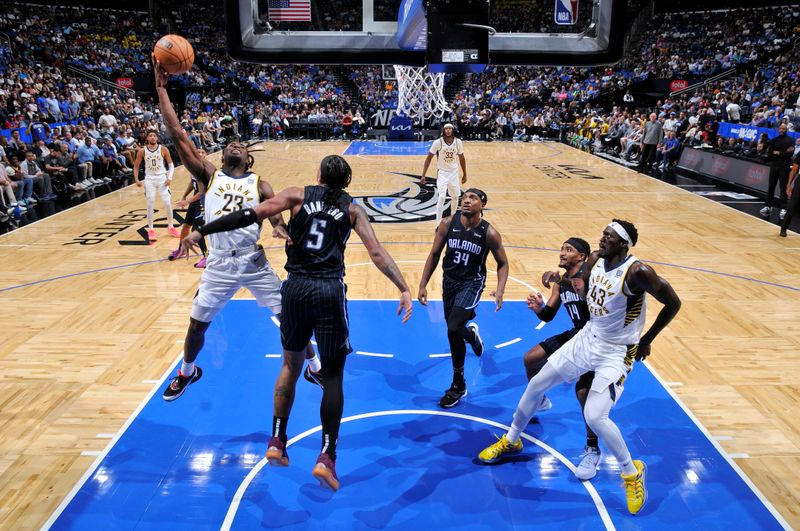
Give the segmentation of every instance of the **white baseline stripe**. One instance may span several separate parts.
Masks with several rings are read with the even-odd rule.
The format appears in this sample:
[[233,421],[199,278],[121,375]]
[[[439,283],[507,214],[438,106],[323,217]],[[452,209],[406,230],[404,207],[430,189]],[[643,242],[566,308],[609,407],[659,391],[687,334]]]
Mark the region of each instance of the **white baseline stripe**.
[[394,354],[372,353],[373,352],[360,351],[356,351],[356,354],[366,356],[376,357],[387,358],[393,358]]
[[265,358],[281,358],[282,356],[282,354],[267,354],[266,353]]
[[100,451],[96,451],[84,450],[86,451],[82,451],[80,455],[83,456],[99,456],[104,452]]
[[764,505],[772,514],[781,526],[788,531],[791,527],[775,508],[753,483],[747,475],[742,471],[731,457],[714,438],[704,425],[699,421],[661,377],[649,361],[645,360],[644,363],[653,375],[662,385],[667,392],[693,422],[731,467],[750,488]]
[[[484,424],[500,429],[509,430],[509,426],[479,417],[446,411],[422,410],[391,410],[360,414],[341,419],[343,423],[370,418],[394,415],[429,415],[444,416],[462,419]],[[232,525],[241,502],[247,489],[250,484],[267,463],[266,457],[262,460],[249,472],[237,489],[225,518],[220,528],[221,531],[229,531]],[[615,527],[601,498],[594,486],[589,481],[579,482],[588,492],[606,529],[615,531]],[[532,442],[557,459],[574,475],[576,468],[567,458],[545,443],[523,432],[520,437]],[[297,435],[287,442],[287,447],[300,440],[322,430],[321,425]]]
[[495,345],[495,348],[502,348],[519,342],[523,339],[519,337],[516,338],[506,342],[499,344]]
[[271,321],[277,326],[280,327],[280,320],[274,315],[270,317]]
[[451,357],[451,353],[443,353],[441,354],[430,354],[429,357],[432,358],[438,358]]
[[105,457],[125,432],[145,406],[150,399],[154,396],[159,389],[161,385],[170,375],[173,367],[182,357],[182,353],[167,367],[160,380],[147,380],[144,382],[155,382],[151,390],[140,403],[104,450],[94,454],[83,453],[80,455],[98,455],[95,460],[59,505],[47,521],[43,524],[42,529],[49,529],[98,467]]
[[541,330],[547,323],[548,322],[542,321],[536,326],[535,330]]

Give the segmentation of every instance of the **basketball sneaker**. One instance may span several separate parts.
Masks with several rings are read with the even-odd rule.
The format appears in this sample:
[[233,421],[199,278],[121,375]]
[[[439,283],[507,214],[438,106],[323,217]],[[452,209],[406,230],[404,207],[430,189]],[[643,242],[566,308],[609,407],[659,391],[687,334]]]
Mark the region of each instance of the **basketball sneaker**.
[[637,468],[637,473],[629,475],[621,474],[625,486],[627,505],[629,511],[632,515],[636,515],[643,507],[647,499],[647,492],[645,484],[646,465],[640,460],[633,460],[633,465]]
[[490,464],[499,461],[503,456],[517,454],[523,449],[523,444],[520,438],[514,445],[509,441],[504,433],[503,436],[497,439],[498,441],[486,448],[479,453],[478,459],[484,463]]
[[157,236],[154,230],[152,229],[148,229],[147,232],[148,239],[150,243],[153,243],[157,241]]
[[596,474],[597,470],[597,466],[600,460],[601,454],[599,448],[587,446],[584,449],[581,460],[576,469],[575,476],[581,480],[588,480],[593,478]]
[[469,341],[474,353],[479,357],[482,355],[484,349],[484,345],[481,337],[479,333],[479,328],[476,322],[472,322],[467,325],[467,328],[473,332],[473,340]]
[[173,261],[177,259],[180,252],[180,249],[177,249],[173,251],[168,255],[168,260],[171,261]]
[[193,375],[187,377],[182,374],[180,370],[178,371],[178,375],[172,379],[172,380],[165,390],[162,396],[165,401],[173,401],[180,397],[185,391],[188,386],[201,379],[203,373],[201,368],[196,365]]
[[306,365],[303,375],[305,380],[322,388],[323,386],[320,374],[315,372],[311,371],[310,366]]
[[286,445],[279,437],[273,436],[268,443],[268,448],[266,453],[266,457],[270,465],[275,466],[280,466],[284,467],[288,466],[289,462],[288,454],[286,450]]
[[447,409],[457,405],[463,397],[467,395],[467,390],[465,385],[458,386],[454,382],[449,389],[445,393],[439,402],[440,407]]
[[335,463],[329,454],[323,452],[320,454],[312,471],[313,476],[319,481],[320,485],[333,491],[338,491],[339,487],[339,481],[335,469]]
[[550,399],[545,395],[543,395],[538,405],[537,406],[536,411],[546,411],[552,408],[554,406],[553,405]]
[[167,230],[168,234],[173,237],[179,238],[180,236],[180,232],[174,227],[170,226]]

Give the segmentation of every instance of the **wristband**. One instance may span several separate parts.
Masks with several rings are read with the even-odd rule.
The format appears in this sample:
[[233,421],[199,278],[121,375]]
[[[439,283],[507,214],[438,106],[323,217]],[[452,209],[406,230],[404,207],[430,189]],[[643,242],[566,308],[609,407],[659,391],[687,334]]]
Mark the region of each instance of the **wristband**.
[[556,316],[556,312],[551,306],[545,305],[540,311],[537,315],[540,320],[544,322],[549,322]]

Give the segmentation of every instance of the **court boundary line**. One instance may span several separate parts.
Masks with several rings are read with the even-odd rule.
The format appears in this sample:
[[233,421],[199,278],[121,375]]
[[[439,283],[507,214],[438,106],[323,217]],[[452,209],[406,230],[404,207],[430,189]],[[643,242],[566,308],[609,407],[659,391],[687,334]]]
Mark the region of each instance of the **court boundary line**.
[[[485,418],[449,411],[401,409],[403,410],[386,410],[359,414],[346,417],[341,420],[342,424],[352,421],[378,417],[408,415],[427,415],[451,417],[488,425],[500,429],[508,430],[512,427]],[[264,456],[250,471],[241,482],[232,499],[224,520],[219,531],[226,531],[230,530],[246,491],[249,486],[267,464],[267,460]],[[611,531],[616,529],[601,497],[591,482],[587,481],[580,481],[581,485],[586,489],[593,502],[606,529]],[[533,443],[565,465],[568,471],[574,475],[576,471],[576,466],[562,454],[547,444],[522,431],[519,436]],[[287,441],[287,448],[294,443],[299,441],[322,430],[322,426],[318,425],[299,434]]]
[[680,398],[666,383],[654,367],[650,364],[648,360],[642,362],[659,383],[682,410],[731,467],[756,496],[759,500],[785,530],[790,531],[792,528],[774,506],[763,494],[747,475],[741,469],[713,436],[711,433],[689,409]]
[[173,368],[183,357],[183,352],[181,351],[177,358],[170,364],[157,383],[154,384],[148,393],[131,414],[126,421],[92,463],[86,471],[67,494],[48,519],[40,528],[40,530],[47,530],[51,528],[63,512],[94,473],[108,454],[114,447],[141,412],[150,400],[156,393],[172,372]]

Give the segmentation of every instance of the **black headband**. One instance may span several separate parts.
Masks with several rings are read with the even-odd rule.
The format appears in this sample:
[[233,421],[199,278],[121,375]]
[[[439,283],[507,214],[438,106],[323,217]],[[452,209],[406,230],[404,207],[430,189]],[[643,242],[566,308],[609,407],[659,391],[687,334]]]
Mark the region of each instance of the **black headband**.
[[469,188],[471,189],[467,189],[464,193],[471,192],[478,196],[482,202],[484,206],[487,204],[487,197],[486,193],[481,190],[477,188]]
[[572,237],[565,241],[565,243],[570,245],[578,251],[578,252],[583,254],[588,257],[590,254],[590,248],[586,243],[582,241],[577,238]]

